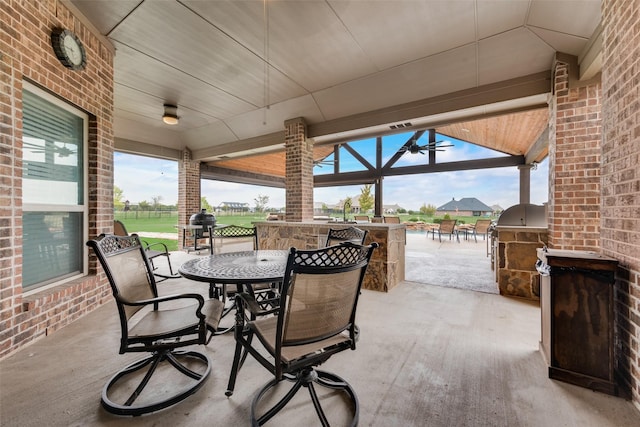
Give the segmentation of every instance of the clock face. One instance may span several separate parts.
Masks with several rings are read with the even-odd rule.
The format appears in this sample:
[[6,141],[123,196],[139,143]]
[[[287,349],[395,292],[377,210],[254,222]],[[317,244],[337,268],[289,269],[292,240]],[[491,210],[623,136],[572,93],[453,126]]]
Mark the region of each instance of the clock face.
[[76,66],[81,64],[83,59],[81,54],[80,47],[73,36],[67,33],[64,38],[63,43],[64,49],[70,61]]
[[64,66],[73,70],[81,70],[85,68],[86,64],[86,53],[82,44],[78,37],[70,31],[65,29],[57,28],[51,32],[51,40],[52,46],[57,57]]

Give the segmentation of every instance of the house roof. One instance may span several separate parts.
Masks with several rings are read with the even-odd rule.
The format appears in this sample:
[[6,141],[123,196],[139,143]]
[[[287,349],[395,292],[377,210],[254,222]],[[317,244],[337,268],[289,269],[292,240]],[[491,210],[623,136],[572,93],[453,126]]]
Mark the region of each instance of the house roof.
[[218,205],[220,206],[237,207],[245,207],[249,205],[249,203],[243,202],[222,202]]
[[454,199],[448,202],[437,208],[437,211],[470,211],[491,212],[494,210],[476,198],[463,198],[457,201]]

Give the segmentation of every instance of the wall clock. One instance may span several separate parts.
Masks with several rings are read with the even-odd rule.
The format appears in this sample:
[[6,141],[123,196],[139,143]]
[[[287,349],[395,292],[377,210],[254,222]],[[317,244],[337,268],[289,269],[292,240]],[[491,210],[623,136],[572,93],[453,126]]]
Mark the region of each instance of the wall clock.
[[67,29],[55,28],[51,34],[51,43],[57,57],[64,66],[73,70],[81,70],[85,68],[86,64],[86,53],[82,43],[75,33]]

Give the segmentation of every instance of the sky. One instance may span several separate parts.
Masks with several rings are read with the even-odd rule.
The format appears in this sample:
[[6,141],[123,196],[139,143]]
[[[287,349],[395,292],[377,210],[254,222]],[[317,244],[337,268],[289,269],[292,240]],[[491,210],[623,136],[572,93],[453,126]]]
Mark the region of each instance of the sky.
[[[417,210],[424,205],[440,206],[454,199],[473,197],[490,206],[498,205],[504,209],[519,203],[519,170],[515,167],[385,177],[383,183],[383,205],[397,204],[408,210]],[[176,204],[178,195],[178,165],[176,161],[158,159],[115,152],[114,157],[114,184],[123,191],[123,200],[129,200],[133,205],[143,201],[150,202],[159,195],[163,204]],[[201,191],[211,206],[216,206],[223,202],[246,202],[252,207],[256,205],[255,199],[261,196],[269,196],[268,207],[278,209],[285,207],[285,189],[240,184],[218,181],[202,180]],[[438,163],[450,161],[493,157],[500,156],[500,153],[450,138],[443,138],[438,135],[436,139],[443,145],[454,145],[436,153]],[[548,163],[546,159],[531,171],[531,188],[530,203],[541,204],[548,201]],[[347,186],[341,187],[315,188],[314,193],[314,203],[337,204],[342,198],[359,196],[362,186]],[[407,141],[408,133],[386,137],[383,141],[383,163]],[[368,139],[349,144],[374,165],[375,140]],[[426,163],[428,155],[405,153],[395,166],[406,166]],[[341,154],[340,162],[341,170],[354,170],[357,161],[347,154]],[[314,168],[314,173],[329,173],[333,168],[333,164]],[[426,133],[417,143],[426,144]]]

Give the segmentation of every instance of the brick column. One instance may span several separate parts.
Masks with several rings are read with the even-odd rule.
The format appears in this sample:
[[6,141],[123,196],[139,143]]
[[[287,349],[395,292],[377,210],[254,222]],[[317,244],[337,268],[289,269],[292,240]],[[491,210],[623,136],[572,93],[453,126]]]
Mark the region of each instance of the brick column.
[[603,89],[603,126],[602,173],[603,180],[601,212],[602,219],[601,240],[602,253],[620,260],[619,268],[616,274],[615,299],[615,325],[616,376],[621,387],[629,393],[636,407],[640,408],[640,183],[640,106],[638,102],[640,82],[637,77],[640,64],[640,45],[638,41],[638,11],[640,7],[640,0],[626,1],[602,0],[603,43],[602,74]]
[[313,143],[306,138],[307,129],[303,117],[285,121],[286,170],[285,184],[286,188],[286,221],[301,222],[313,219]]
[[[200,162],[192,160],[192,152],[186,148],[182,153],[180,161],[178,163],[179,180],[178,197],[178,221],[179,225],[188,225],[190,216],[200,211],[201,195]],[[178,242],[179,248],[182,249],[182,230],[178,230],[179,235]]]
[[557,61],[554,68],[554,95],[550,105],[549,164],[549,247],[557,249],[598,251],[600,244],[600,214],[599,210],[601,185],[600,166],[602,131],[601,108],[601,97],[602,93],[600,80],[576,87],[570,85],[570,70],[567,62]]

